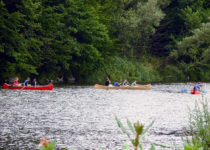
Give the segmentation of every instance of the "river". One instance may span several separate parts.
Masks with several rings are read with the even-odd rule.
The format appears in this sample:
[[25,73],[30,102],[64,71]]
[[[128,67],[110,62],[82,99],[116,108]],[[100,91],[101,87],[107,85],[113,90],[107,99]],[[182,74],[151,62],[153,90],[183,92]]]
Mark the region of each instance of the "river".
[[[194,107],[195,101],[201,99],[201,95],[192,95],[188,93],[180,93],[182,88],[191,89],[193,83],[177,83],[175,84],[157,84],[153,85],[152,90],[145,91],[137,90],[97,90],[90,86],[69,86],[56,88],[52,91],[1,90],[0,91],[0,149],[10,150],[11,149],[37,149],[41,136],[51,140],[56,139],[56,149],[68,148],[66,149],[74,148],[78,150],[91,149],[98,149],[102,148],[109,149],[120,148],[128,139],[119,129],[115,120],[115,116],[121,119],[126,126],[126,118],[133,122],[139,121],[144,124],[147,125],[154,120],[155,122],[143,143],[145,149],[148,149],[149,145],[154,142],[166,145],[170,147],[165,149],[173,149],[174,145],[181,147],[183,146],[182,135],[188,125],[189,109]],[[209,99],[210,95],[210,84],[207,84],[205,89],[209,92],[204,96]]]

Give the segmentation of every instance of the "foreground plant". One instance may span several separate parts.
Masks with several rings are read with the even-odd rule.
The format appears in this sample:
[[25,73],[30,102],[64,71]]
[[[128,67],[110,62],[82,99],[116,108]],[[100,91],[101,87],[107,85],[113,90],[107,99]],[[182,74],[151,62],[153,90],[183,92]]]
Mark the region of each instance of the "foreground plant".
[[190,115],[189,127],[190,131],[191,139],[188,138],[187,141],[188,144],[193,145],[199,149],[200,150],[201,148],[204,150],[209,150],[210,146],[210,112],[208,103],[207,98],[205,101],[204,98],[200,101],[195,103],[195,107],[193,111],[192,109]]
[[203,147],[199,147],[198,145],[191,145],[189,144],[184,146],[184,150],[203,150]]
[[46,140],[45,138],[40,138],[40,145],[39,143],[40,150],[54,150],[54,149],[56,142],[54,139],[51,143],[50,140]]
[[[144,150],[143,149],[142,143],[141,143],[144,139],[148,131],[152,126],[154,123],[154,121],[152,121],[144,130],[144,125],[138,122],[137,122],[133,124],[127,119],[127,124],[131,132],[134,136],[136,138],[132,138],[131,134],[129,133],[123,125],[121,121],[116,117],[115,118],[116,122],[117,121],[118,126],[122,131],[122,132],[126,134],[131,142],[134,148],[134,150],[138,150],[139,147],[140,150]],[[153,145],[161,146],[159,147],[165,148],[166,146],[160,144],[152,143],[150,150],[155,150],[155,146]]]

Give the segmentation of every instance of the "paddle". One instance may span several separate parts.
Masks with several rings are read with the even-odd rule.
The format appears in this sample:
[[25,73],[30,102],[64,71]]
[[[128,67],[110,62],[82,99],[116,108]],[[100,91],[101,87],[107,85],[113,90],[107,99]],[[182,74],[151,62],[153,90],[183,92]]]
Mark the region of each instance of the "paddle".
[[180,90],[182,91],[180,92],[184,93],[188,92],[188,90],[184,88]]
[[[180,92],[184,93],[188,93],[188,90],[190,92],[192,91],[185,88],[184,88],[180,90],[182,91]],[[206,90],[202,90],[201,89],[202,93],[207,93],[207,91]]]
[[206,90],[202,90],[202,93],[207,93],[207,91]]
[[201,89],[202,93],[207,93],[206,89],[205,91],[206,87],[206,84],[203,85],[205,85],[203,89],[202,87],[202,91]]
[[22,90],[26,87],[25,84],[26,83],[20,83],[22,87],[23,86],[20,90]]
[[25,87],[24,85],[20,90],[24,89]]

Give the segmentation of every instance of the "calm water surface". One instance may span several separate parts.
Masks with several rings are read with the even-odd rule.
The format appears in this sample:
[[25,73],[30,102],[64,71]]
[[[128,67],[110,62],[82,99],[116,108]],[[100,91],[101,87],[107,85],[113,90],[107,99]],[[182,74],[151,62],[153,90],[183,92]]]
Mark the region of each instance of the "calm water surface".
[[[118,90],[95,90],[92,86],[84,87],[74,87],[56,88],[52,91],[36,91],[0,90],[0,149],[37,149],[40,137],[45,137],[50,140],[57,139],[57,149],[68,148],[75,148],[79,150],[90,149],[98,149],[103,148],[110,149],[119,148],[122,144],[126,142],[127,138],[119,129],[114,118],[116,114],[124,123],[128,119],[133,122],[138,120],[147,126],[153,119],[155,122],[144,142],[145,150],[153,142],[164,144],[172,148],[174,144],[180,145],[184,144],[181,139],[182,134],[187,126],[188,118],[188,107],[194,107],[195,100],[201,99],[201,95],[192,95],[188,93],[180,93],[182,88],[192,89],[192,83],[186,84],[157,84],[153,86],[152,90],[146,91]],[[209,101],[210,93],[210,84],[206,84],[206,89],[208,92],[205,96]]]

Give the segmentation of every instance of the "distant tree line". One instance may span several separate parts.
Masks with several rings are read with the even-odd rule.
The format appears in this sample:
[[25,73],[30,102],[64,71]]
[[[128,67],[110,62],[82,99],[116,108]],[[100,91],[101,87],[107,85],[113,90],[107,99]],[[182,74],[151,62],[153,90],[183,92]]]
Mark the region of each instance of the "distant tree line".
[[[2,81],[7,78],[18,76],[23,79],[29,76],[38,78],[41,82],[46,79],[55,79],[62,76],[67,83],[70,78],[75,78],[76,83],[92,83],[108,75],[114,77],[119,71],[119,74],[127,74],[127,78],[136,79],[139,81],[150,81],[183,81],[187,78],[191,80],[210,80],[210,0],[52,0],[0,0],[0,80]],[[129,69],[122,71],[123,66],[118,66],[122,59],[134,68],[128,75]],[[150,74],[158,74],[159,78],[152,78]],[[168,80],[168,76],[177,77]]]

